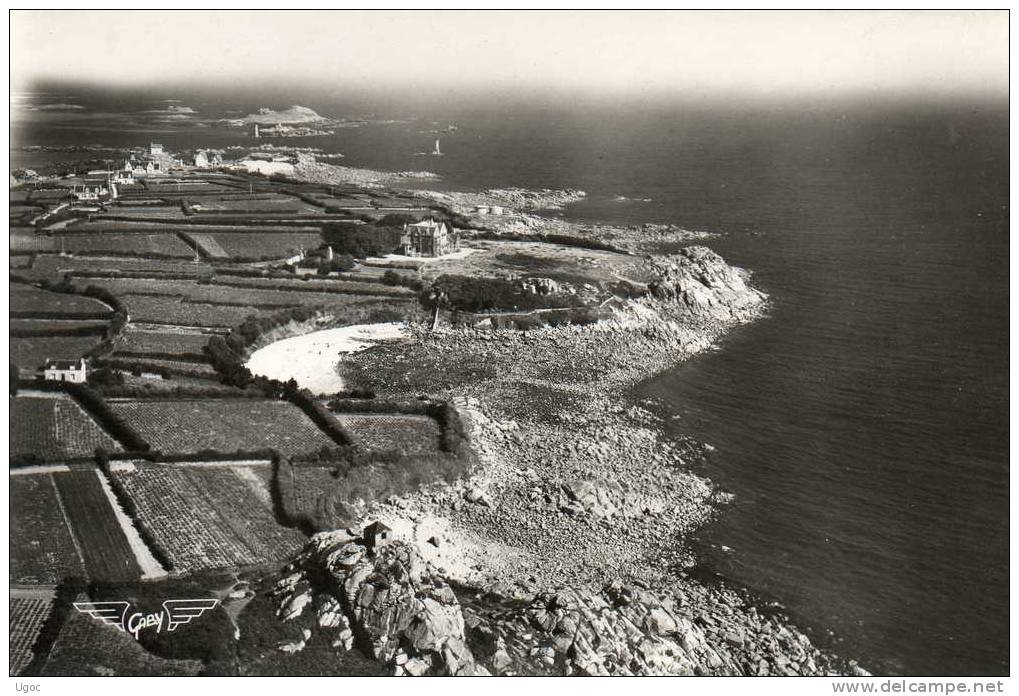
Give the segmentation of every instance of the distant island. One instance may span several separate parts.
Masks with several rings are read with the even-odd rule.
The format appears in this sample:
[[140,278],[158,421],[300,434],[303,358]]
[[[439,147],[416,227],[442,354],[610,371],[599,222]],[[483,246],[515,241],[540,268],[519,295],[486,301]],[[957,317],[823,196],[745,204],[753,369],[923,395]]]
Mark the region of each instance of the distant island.
[[255,113],[236,119],[226,119],[233,125],[246,125],[307,124],[330,125],[334,124],[333,120],[320,115],[311,108],[297,105],[293,105],[289,108],[277,111],[266,107],[261,108]]

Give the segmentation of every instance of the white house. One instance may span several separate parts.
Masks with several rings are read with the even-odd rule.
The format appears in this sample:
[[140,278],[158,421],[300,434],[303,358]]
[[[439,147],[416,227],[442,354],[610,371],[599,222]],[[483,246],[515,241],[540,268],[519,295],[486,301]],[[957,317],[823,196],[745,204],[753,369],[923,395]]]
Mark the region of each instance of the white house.
[[122,168],[116,172],[114,182],[118,184],[135,184],[134,174],[134,170],[130,161],[126,160]]
[[82,383],[86,382],[87,376],[87,367],[85,359],[81,358],[78,362],[65,360],[47,360],[40,369],[44,380],[63,382]]

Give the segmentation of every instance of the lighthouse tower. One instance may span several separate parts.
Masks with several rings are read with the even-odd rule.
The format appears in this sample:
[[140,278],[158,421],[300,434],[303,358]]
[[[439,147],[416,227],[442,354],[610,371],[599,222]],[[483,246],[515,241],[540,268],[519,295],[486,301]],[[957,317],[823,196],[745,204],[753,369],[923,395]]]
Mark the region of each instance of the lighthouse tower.
[[258,138],[260,137],[259,132],[259,126],[256,122],[254,125],[254,138]]

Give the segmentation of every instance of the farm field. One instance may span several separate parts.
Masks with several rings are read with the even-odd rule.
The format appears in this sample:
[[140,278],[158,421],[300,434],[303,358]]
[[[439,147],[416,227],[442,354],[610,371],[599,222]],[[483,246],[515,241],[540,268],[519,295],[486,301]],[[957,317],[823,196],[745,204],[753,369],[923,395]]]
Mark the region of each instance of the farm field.
[[12,588],[9,605],[10,612],[9,625],[9,656],[10,660],[9,675],[14,676],[19,675],[30,663],[34,656],[32,648],[50,612],[53,602],[52,590],[34,590],[26,591]]
[[344,414],[335,414],[340,423],[350,431],[359,442],[369,449],[384,450],[395,450],[412,454],[436,453],[440,450],[441,428],[435,420],[427,416],[391,414]]
[[109,499],[103,490],[95,469],[51,474],[56,485],[66,515],[71,524],[81,552],[89,578],[94,581],[131,581],[141,578],[141,571],[126,536],[115,515]]
[[66,521],[51,473],[9,476],[10,492],[10,584],[56,585],[66,577],[85,577],[84,565],[76,548],[76,542]]
[[217,284],[248,288],[262,288],[280,290],[292,290],[304,292],[345,293],[357,294],[362,293],[392,296],[411,296],[415,292],[407,287],[385,285],[377,282],[358,282],[355,274],[347,274],[343,280],[323,279],[316,276],[305,276],[293,279],[281,278],[245,278],[224,276],[217,278]]
[[316,292],[317,286],[309,284],[298,286],[303,289],[274,289],[270,282],[261,287],[245,287],[245,281],[240,279],[229,281],[237,284],[201,283],[185,280],[137,279],[132,278],[100,279],[75,279],[76,286],[96,285],[107,288],[127,304],[133,318],[143,321],[148,320],[143,316],[134,314],[131,297],[163,295],[169,297],[178,297],[187,302],[250,308],[280,308],[310,305],[327,305],[347,302],[359,295],[397,297],[410,297],[413,293],[407,289],[390,287],[379,284],[366,284],[338,282],[332,285],[335,291],[326,288]]
[[306,539],[299,531],[278,525],[270,505],[255,492],[250,484],[229,467],[211,466],[140,465],[132,471],[120,469],[113,474],[124,486],[136,506],[139,521],[166,551],[176,571],[185,573],[208,569],[257,564],[285,559],[297,551]]
[[112,310],[105,304],[92,298],[66,293],[55,293],[22,283],[9,283],[9,290],[10,310],[20,312],[34,312],[80,314],[88,316],[109,315]]
[[187,454],[207,450],[223,452],[248,451],[271,448],[289,456],[334,446],[334,442],[314,424],[306,414],[289,402],[244,398],[240,399],[198,399],[156,400],[110,399],[109,406],[127,421],[153,448],[166,454]]
[[308,204],[296,197],[268,194],[257,194],[252,196],[242,196],[214,199],[205,198],[195,204],[203,214],[216,211],[223,211],[231,213],[264,212],[273,212],[286,213],[291,215],[298,214],[320,213],[322,209]]
[[111,257],[102,259],[83,257],[64,257],[55,254],[37,256],[32,275],[41,278],[56,279],[65,272],[82,273],[87,275],[90,271],[144,273],[155,275],[168,274],[195,276],[211,275],[212,269],[207,264],[190,261],[177,261],[170,259],[149,259],[122,257]]
[[51,237],[35,234],[33,228],[23,230],[12,228],[9,238],[9,248],[11,253],[38,251],[50,251],[55,248],[54,241]]
[[47,359],[77,360],[96,346],[101,340],[101,336],[93,335],[89,336],[57,336],[13,337],[9,338],[10,354],[10,360],[22,370],[28,372],[26,376],[30,378],[37,368]]
[[229,258],[229,254],[226,250],[222,248],[213,236],[209,234],[188,234],[187,237],[195,245],[207,256],[219,259]]
[[127,356],[115,353],[109,360],[119,369],[132,369],[136,368],[141,372],[159,372],[164,370],[170,373],[213,380],[217,378],[219,374],[209,364],[183,360],[175,360],[158,358]]
[[209,235],[229,256],[237,258],[282,258],[297,252],[301,248],[312,250],[318,248],[321,243],[321,236],[316,232],[256,232],[252,233],[234,232],[232,233],[213,233]]
[[152,254],[164,256],[184,258],[194,258],[194,251],[176,235],[171,233],[155,234],[127,233],[123,234],[109,233],[100,234],[72,234],[62,235],[53,239],[54,245],[59,248],[71,253]]
[[18,335],[24,336],[34,334],[48,335],[93,334],[101,337],[105,334],[109,322],[93,320],[56,319],[46,318],[39,319],[21,318],[11,318],[9,322],[9,335],[13,336]]
[[195,217],[188,218],[187,222],[170,219],[164,220],[122,220],[102,218],[88,222],[80,222],[64,230],[65,235],[110,232],[155,234],[160,233],[175,234],[181,232],[203,234],[231,233],[264,234],[318,234],[319,228],[309,221],[298,224],[271,224],[272,220],[266,221],[264,215],[250,218],[247,225],[233,221],[226,222],[218,220],[215,215],[202,219]]
[[176,204],[170,205],[129,205],[119,204],[110,208],[107,214],[97,218],[102,219],[107,216],[118,216],[156,219],[161,220],[185,220],[187,216],[183,212],[180,205]]
[[166,296],[124,295],[120,298],[127,306],[133,320],[155,324],[170,324],[186,326],[216,328],[229,328],[242,323],[246,317],[253,315],[260,316],[275,313],[279,308],[259,309],[226,305],[186,302],[179,297]]
[[119,338],[115,347],[115,352],[119,354],[139,354],[164,353],[202,355],[203,348],[208,342],[212,335],[207,333],[192,333],[180,331],[145,331],[130,327]]
[[[162,659],[149,652],[128,633],[94,619],[86,613],[71,611],[52,648],[41,671],[42,676],[172,676],[198,675],[203,666],[201,662],[194,660],[176,660]],[[73,600],[79,602],[92,601],[89,596],[83,593]]]
[[99,425],[70,398],[62,397],[53,398],[20,395],[10,399],[10,455],[15,458],[33,456],[42,461],[56,461],[64,459],[89,458],[93,456],[95,449],[101,447],[109,451],[121,451],[119,444],[102,430]]

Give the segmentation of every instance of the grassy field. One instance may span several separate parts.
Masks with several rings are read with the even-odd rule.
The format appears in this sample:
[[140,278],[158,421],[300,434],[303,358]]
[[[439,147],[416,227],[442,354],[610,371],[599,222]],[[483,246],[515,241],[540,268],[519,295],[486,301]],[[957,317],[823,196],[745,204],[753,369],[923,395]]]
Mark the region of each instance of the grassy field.
[[101,340],[101,336],[45,336],[41,337],[9,338],[10,360],[22,370],[32,373],[47,359],[76,360],[83,356],[98,344]]
[[164,370],[170,373],[213,380],[218,379],[218,374],[210,364],[183,360],[175,360],[159,358],[127,356],[115,354],[109,360],[110,364],[118,369],[137,370],[143,373],[147,372],[159,374]]
[[321,243],[321,236],[316,233],[297,232],[293,233],[219,233],[207,235],[213,239],[219,247],[232,257],[243,258],[282,258],[297,252],[300,247],[309,250],[317,249]]
[[229,258],[230,254],[221,246],[211,234],[190,234],[188,236],[195,245],[207,256],[219,259]]
[[167,454],[185,454],[208,450],[224,452],[249,451],[272,448],[286,455],[308,452],[335,445],[302,411],[289,402],[254,399],[152,400],[110,399],[109,405],[133,427],[157,450]]
[[[149,652],[129,634],[92,618],[87,614],[72,610],[53,646],[42,670],[42,676],[181,676],[198,674],[203,666],[201,662],[194,660],[168,660],[157,657]],[[80,602],[91,601],[90,597],[83,593],[73,600]]]
[[[224,285],[183,280],[118,278],[114,279],[100,279],[76,280],[77,285],[99,285],[119,296],[142,295],[163,295],[180,297],[192,302],[257,308],[328,304],[347,299],[346,295],[326,289],[316,292],[316,286],[311,284],[299,286],[308,290],[274,290],[270,284],[263,288],[241,287],[234,285]],[[378,284],[342,283],[350,291],[409,296],[409,292],[401,288],[391,288]],[[242,283],[245,281],[238,279],[230,282]],[[339,283],[332,287],[342,287]]]
[[337,419],[350,431],[359,442],[369,449],[388,450],[393,449],[413,454],[435,453],[439,451],[441,434],[440,426],[435,420],[427,416],[376,414],[345,414],[336,414]]
[[55,247],[53,239],[47,236],[35,234],[34,228],[12,228],[9,237],[9,248],[12,253],[31,251],[49,251],[60,247]]
[[92,253],[135,254],[139,255],[154,254],[164,256],[184,258],[194,258],[194,251],[175,234],[150,234],[128,233],[124,234],[107,233],[103,234],[67,234],[53,239],[56,249],[62,249],[69,253]]
[[98,300],[73,294],[49,292],[33,286],[21,283],[9,283],[9,293],[10,307],[11,311],[30,312],[40,312],[93,315],[100,314],[109,314],[112,310],[106,305]]
[[170,273],[181,274],[198,277],[211,274],[211,267],[206,264],[189,261],[178,261],[170,259],[150,259],[119,257],[101,260],[81,257],[63,257],[56,255],[38,256],[33,271],[33,275],[54,279],[59,278],[64,272],[115,271],[149,273],[155,275]]
[[46,319],[30,319],[14,318],[9,320],[9,334],[23,336],[27,334],[42,334],[63,335],[85,333],[102,336],[106,333],[108,322],[100,320]]
[[85,577],[84,564],[76,548],[76,542],[64,516],[52,476],[44,473],[40,474],[9,476],[10,490],[10,584],[55,585],[66,577]]
[[[186,217],[182,210],[180,205],[127,205],[121,204],[110,208],[108,215],[130,217],[158,219],[159,220],[173,220],[184,221]],[[106,216],[98,216],[99,220]]]
[[177,331],[145,331],[129,328],[117,341],[115,349],[117,353],[164,353],[201,355],[203,348],[208,342],[212,335],[203,333],[189,333]]
[[109,451],[121,451],[119,444],[102,430],[75,402],[68,398],[52,398],[20,395],[10,399],[10,455],[17,458],[33,454],[42,461],[56,461],[68,459],[92,457],[95,449],[101,447]]
[[305,541],[304,536],[295,530],[279,525],[270,506],[249,483],[229,467],[205,466],[152,465],[139,467],[132,471],[119,470],[113,473],[127,490],[137,508],[139,521],[165,549],[176,571],[187,572],[279,561],[295,553]]
[[[360,282],[356,279],[359,274],[349,274],[342,280],[320,278],[316,276],[304,276],[300,278],[237,278],[222,276],[217,278],[217,282],[226,285],[235,285],[247,288],[261,288],[278,290],[295,290],[303,292],[356,293],[364,293],[408,297],[414,294],[409,288],[397,286],[389,286],[376,282]],[[376,274],[365,274],[373,278]]]
[[121,298],[127,306],[132,320],[157,324],[174,324],[188,326],[218,328],[235,326],[243,322],[248,315],[262,316],[276,312],[278,308],[257,309],[249,307],[186,302],[180,297],[168,296],[123,295]]
[[83,558],[87,574],[91,580],[108,582],[138,580],[141,576],[141,570],[137,563],[133,552],[111,506],[111,502],[103,490],[94,469],[52,474],[66,514],[70,522]]
[[34,655],[32,648],[50,612],[53,603],[52,596],[47,592],[20,593],[16,590],[11,593],[9,605],[10,610],[9,631],[9,675],[14,676],[19,675],[32,660]]

